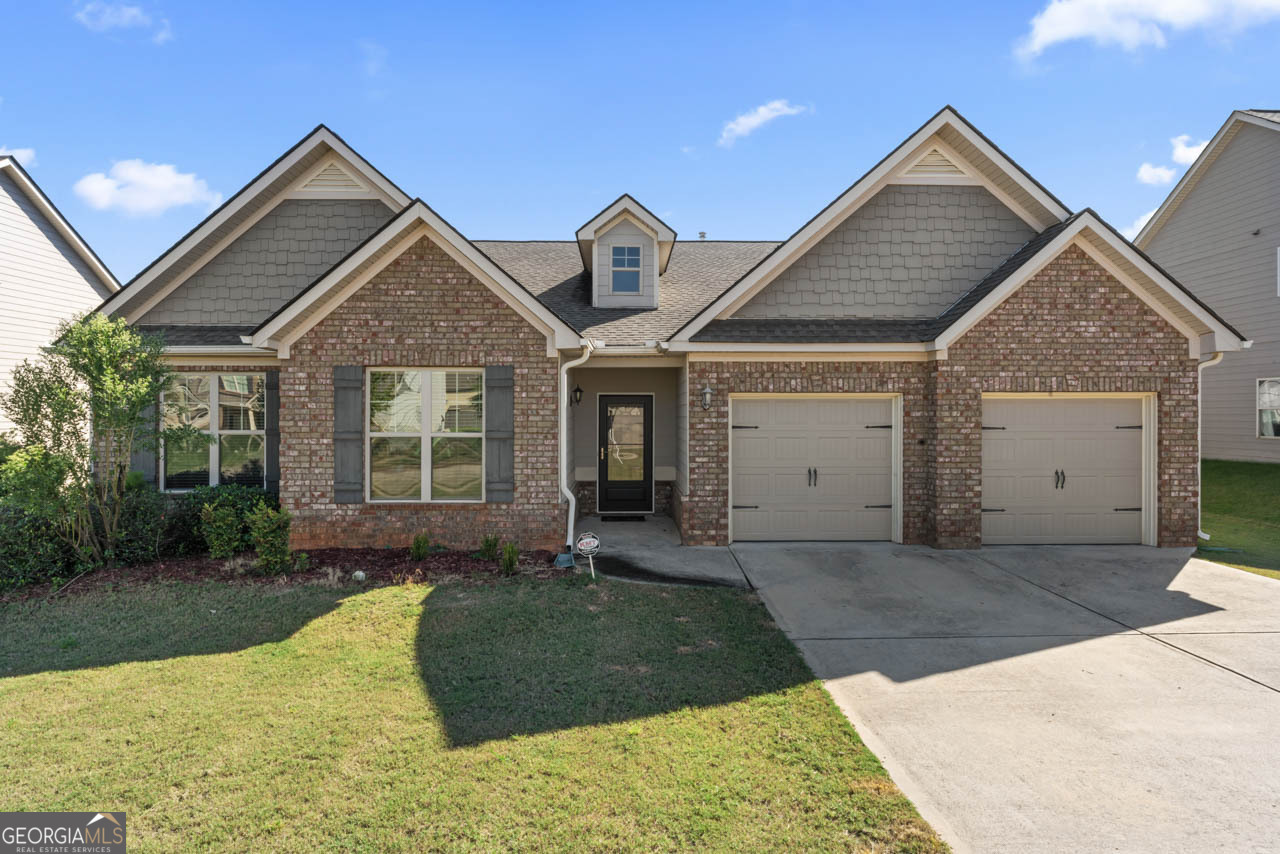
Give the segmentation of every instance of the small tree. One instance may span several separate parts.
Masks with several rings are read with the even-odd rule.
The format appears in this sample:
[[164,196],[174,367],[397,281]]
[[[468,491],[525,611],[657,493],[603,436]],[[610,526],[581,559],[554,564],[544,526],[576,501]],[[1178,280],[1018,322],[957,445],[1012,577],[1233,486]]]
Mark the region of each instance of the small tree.
[[89,313],[59,327],[54,343],[35,361],[27,360],[14,371],[10,394],[0,394],[0,407],[16,426],[24,446],[0,467],[0,483],[9,500],[50,521],[58,532],[83,558],[95,564],[113,559],[119,535],[122,509],[131,457],[136,450],[156,451],[161,441],[174,441],[198,435],[191,427],[162,429],[156,404],[172,374],[163,359],[163,340],[136,332],[123,321]]

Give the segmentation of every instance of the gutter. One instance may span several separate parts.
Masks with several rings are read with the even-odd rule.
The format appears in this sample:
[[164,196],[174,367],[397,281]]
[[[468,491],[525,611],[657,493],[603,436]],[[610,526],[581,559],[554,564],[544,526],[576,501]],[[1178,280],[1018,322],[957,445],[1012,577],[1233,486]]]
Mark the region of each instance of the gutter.
[[[1210,359],[1198,362],[1197,402],[1197,533],[1198,537],[1207,541],[1211,540],[1211,536],[1202,530],[1202,507],[1203,503],[1202,484],[1202,425],[1203,421],[1202,400],[1203,373],[1205,369],[1216,365],[1222,360],[1224,353],[1220,351],[1213,353]],[[1251,340],[1245,344],[1252,344]]]
[[577,358],[564,363],[560,366],[559,389],[559,484],[561,493],[568,501],[565,548],[557,560],[557,566],[573,566],[574,533],[576,521],[576,497],[569,486],[567,466],[569,462],[568,431],[569,392],[568,383],[568,371],[585,363],[591,356],[596,346],[588,339],[582,339],[582,354]]

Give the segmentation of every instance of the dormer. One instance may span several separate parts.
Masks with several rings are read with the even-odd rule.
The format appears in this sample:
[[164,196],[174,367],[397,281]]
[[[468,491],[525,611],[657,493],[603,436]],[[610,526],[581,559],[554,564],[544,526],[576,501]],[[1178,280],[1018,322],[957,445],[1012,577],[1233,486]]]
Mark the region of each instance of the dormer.
[[624,194],[579,229],[576,236],[585,269],[592,274],[592,306],[603,308],[656,308],[659,303],[659,277],[665,272],[676,237],[674,230],[629,195]]

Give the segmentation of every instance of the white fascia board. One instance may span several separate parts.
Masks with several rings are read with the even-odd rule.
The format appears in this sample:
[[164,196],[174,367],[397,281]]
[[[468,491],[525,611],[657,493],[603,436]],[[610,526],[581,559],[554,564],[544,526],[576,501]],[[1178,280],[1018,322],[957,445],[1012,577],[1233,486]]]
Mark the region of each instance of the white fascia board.
[[[1068,212],[1025,176],[1023,172],[978,135],[950,109],[944,109],[857,182],[700,313],[672,338],[672,342],[687,341],[710,322],[731,312],[756,293],[778,274],[869,199],[875,192],[893,181],[895,176],[911,158],[918,156],[923,146],[945,126],[951,126],[977,149],[994,162],[1023,189],[1062,220],[1069,216]],[[1019,216],[1030,216],[1024,210]]]
[[264,348],[248,345],[176,345],[164,347],[163,352],[167,355],[177,356],[184,355],[248,356],[269,356],[273,357],[277,354],[274,349]]
[[649,212],[632,197],[628,194],[624,194],[598,214],[576,232],[576,238],[580,241],[592,240],[600,227],[608,223],[624,210],[656,235],[658,240],[670,242],[675,239],[675,232]]
[[30,200],[90,269],[109,292],[114,293],[120,290],[119,282],[62,215],[39,187],[11,156],[0,157],[0,171],[8,175]]
[[901,352],[931,352],[938,349],[932,342],[877,343],[805,343],[793,342],[789,343],[709,342],[672,341],[669,346],[670,352],[776,352],[799,353],[878,353]]
[[[530,294],[422,202],[417,201],[384,227],[384,237],[369,242],[330,271],[292,305],[254,332],[252,338],[253,346],[283,348],[286,352],[289,346],[410,246],[424,236],[429,237],[480,281],[501,297],[516,311],[547,335],[549,352],[579,346],[580,336],[551,313]],[[416,221],[420,226],[401,240],[401,244],[386,254],[384,263],[375,265],[346,286],[343,293],[326,308],[308,317],[298,328],[285,331],[291,323],[386,245],[393,236],[412,226]]]
[[167,252],[114,300],[101,310],[104,315],[118,314],[124,307],[173,264],[192,250],[213,231],[219,228],[252,201],[256,200],[266,188],[321,145],[327,146],[358,170],[361,177],[394,202],[394,207],[404,207],[411,199],[380,174],[327,128],[321,127],[237,194],[230,203],[218,210],[196,229]]
[[1231,141],[1225,137],[1234,136],[1235,124],[1244,123],[1280,132],[1280,124],[1237,110],[1224,123],[1195,161],[1188,169],[1156,211],[1133,240],[1134,244],[1145,250],[1149,242],[1163,226],[1175,208],[1174,202],[1184,191],[1191,192],[1201,173],[1221,153],[1220,148]]

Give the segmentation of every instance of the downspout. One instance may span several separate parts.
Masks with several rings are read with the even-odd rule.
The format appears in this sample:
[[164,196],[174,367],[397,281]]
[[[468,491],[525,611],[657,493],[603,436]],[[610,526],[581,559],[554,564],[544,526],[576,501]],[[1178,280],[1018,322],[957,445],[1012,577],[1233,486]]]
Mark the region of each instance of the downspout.
[[1202,528],[1202,507],[1203,503],[1202,486],[1202,424],[1203,420],[1202,401],[1203,371],[1207,368],[1216,365],[1222,360],[1224,353],[1220,351],[1214,353],[1210,358],[1198,363],[1197,403],[1197,530],[1198,537],[1205,540],[1212,539]]
[[576,497],[569,486],[568,469],[569,462],[568,433],[568,418],[569,400],[568,371],[587,362],[595,348],[590,340],[584,338],[582,356],[561,364],[559,390],[559,484],[561,492],[568,502],[568,513],[566,529],[565,549],[557,560],[557,565],[572,566],[574,561],[572,556],[576,518]]

